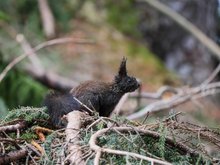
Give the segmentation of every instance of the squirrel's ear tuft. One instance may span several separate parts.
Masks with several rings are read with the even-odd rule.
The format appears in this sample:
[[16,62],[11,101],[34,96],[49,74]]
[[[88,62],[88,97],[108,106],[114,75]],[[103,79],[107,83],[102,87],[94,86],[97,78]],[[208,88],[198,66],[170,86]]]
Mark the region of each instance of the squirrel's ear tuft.
[[118,73],[120,77],[124,77],[127,76],[126,62],[127,60],[124,56],[123,58],[120,65],[119,72]]

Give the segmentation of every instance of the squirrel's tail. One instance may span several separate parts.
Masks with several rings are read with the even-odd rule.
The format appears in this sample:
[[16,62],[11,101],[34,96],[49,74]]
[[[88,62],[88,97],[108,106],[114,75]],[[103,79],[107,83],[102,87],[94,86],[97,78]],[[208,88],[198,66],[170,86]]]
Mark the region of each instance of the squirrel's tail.
[[72,94],[68,93],[55,92],[51,92],[45,96],[44,105],[47,107],[48,111],[52,124],[56,127],[64,127],[65,125],[65,120],[62,120],[63,115],[64,115],[74,110],[76,110],[80,108],[80,107],[79,103],[75,101]]

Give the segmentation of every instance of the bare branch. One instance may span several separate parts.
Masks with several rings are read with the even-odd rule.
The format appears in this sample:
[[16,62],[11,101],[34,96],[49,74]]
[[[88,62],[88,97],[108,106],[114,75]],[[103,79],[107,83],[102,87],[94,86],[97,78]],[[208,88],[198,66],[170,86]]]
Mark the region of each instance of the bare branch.
[[134,92],[129,94],[130,97],[139,97],[149,99],[161,99],[164,94],[164,93],[169,92],[174,93],[172,94],[177,94],[181,91],[179,89],[169,86],[163,86],[159,88],[156,93],[145,92],[137,93],[139,92]]
[[219,91],[216,89],[220,87],[220,82],[213,82],[215,83],[211,83],[205,86],[201,86],[190,88],[181,88],[177,90],[178,92],[178,94],[174,95],[174,96],[167,100],[160,100],[152,103],[147,106],[138,112],[135,113],[128,116],[127,119],[131,120],[135,119],[140,118],[146,115],[150,112],[160,111],[161,110],[174,108],[174,107],[184,103],[191,100],[191,99],[195,99],[200,97],[204,97],[208,95],[214,94],[215,93]]
[[216,68],[211,74],[201,85],[201,86],[209,84],[212,80],[213,82],[213,80],[217,75],[220,71],[220,64],[218,64],[218,66]]
[[34,52],[36,52],[43,48],[48,47],[53,45],[69,43],[71,42],[77,44],[90,44],[94,42],[87,40],[83,39],[65,38],[58,38],[60,39],[56,39],[44,42],[40,44],[33,48],[33,51],[26,53],[23,54],[19,56],[10,62],[2,72],[0,75],[0,84],[1,82],[8,72],[10,70],[18,63],[20,62],[28,56]]
[[37,55],[33,50],[31,46],[23,34],[18,34],[16,37],[17,42],[20,43],[21,46],[25,53],[30,53],[30,55],[28,55],[28,57],[30,61],[32,64],[32,66],[33,68],[38,70],[38,73],[39,71],[42,75],[44,71],[44,68],[42,64],[41,63],[41,62],[37,56]]
[[42,74],[40,74],[40,72],[38,70],[31,67],[29,67],[25,69],[28,73],[31,76],[35,79],[40,82],[44,85],[50,88],[61,91],[68,91],[77,86],[78,84],[79,83],[75,81],[61,76],[56,74],[56,73],[50,71],[46,71]]

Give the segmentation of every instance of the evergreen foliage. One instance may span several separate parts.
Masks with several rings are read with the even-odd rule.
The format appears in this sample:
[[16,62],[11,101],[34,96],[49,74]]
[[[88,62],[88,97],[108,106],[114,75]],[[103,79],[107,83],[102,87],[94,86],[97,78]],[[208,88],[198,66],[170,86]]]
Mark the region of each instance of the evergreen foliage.
[[16,119],[22,119],[30,123],[37,120],[46,120],[46,122],[49,118],[48,114],[45,112],[47,111],[45,107],[40,108],[26,107],[19,107],[21,108],[11,110],[7,115],[1,122],[1,124],[2,124],[6,122],[12,121]]
[[[1,83],[0,88],[0,96],[5,102],[5,104],[9,109],[20,106],[38,106],[42,104],[42,101],[46,91],[47,91],[46,88],[22,72],[17,69],[12,69],[6,76]],[[0,70],[4,70],[3,69],[5,65],[0,60],[1,65],[0,66]]]

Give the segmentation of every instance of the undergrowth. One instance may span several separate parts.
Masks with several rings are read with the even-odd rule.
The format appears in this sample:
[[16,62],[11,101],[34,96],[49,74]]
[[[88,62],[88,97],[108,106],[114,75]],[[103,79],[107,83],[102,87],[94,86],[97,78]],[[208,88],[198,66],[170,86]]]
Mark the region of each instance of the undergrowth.
[[[169,162],[173,164],[212,164],[216,159],[220,159],[220,155],[216,154],[215,156],[211,155],[206,152],[204,147],[207,143],[207,142],[215,144],[215,142],[206,138],[203,138],[204,133],[208,133],[209,137],[218,139],[220,134],[218,131],[203,128],[199,126],[182,123],[172,119],[159,121],[145,125],[138,123],[132,122],[122,117],[116,116],[112,117],[111,119],[94,116],[92,121],[85,126],[85,128],[81,128],[80,133],[80,144],[84,158],[88,165],[93,164],[95,152],[90,149],[89,144],[90,137],[96,132],[105,128],[111,129],[98,138],[96,144],[101,147],[130,152],[139,154],[156,159]],[[29,127],[20,132],[20,139],[27,141],[20,144],[24,146],[32,140],[39,141],[37,136],[33,128],[39,125],[46,127],[49,126],[47,122],[42,122],[42,120],[48,121],[49,118],[46,112],[46,108],[42,108],[20,107],[22,108],[12,110],[0,124],[3,125],[8,122],[19,119],[24,120],[29,123]],[[58,164],[65,160],[68,154],[68,142],[65,141],[65,134],[64,129],[54,131],[46,136],[46,140],[40,143],[45,152],[42,156],[35,159],[38,164]],[[148,165],[150,162],[129,156],[124,156],[102,152],[100,160],[100,164],[137,164]],[[154,132],[160,136],[154,137],[146,133],[135,131],[126,131],[120,132],[116,131],[111,127],[126,127],[139,129],[140,128]],[[183,148],[172,145],[167,140],[168,137],[173,139],[173,144],[182,142],[199,154],[192,155],[186,152]],[[16,133],[8,133],[9,137],[13,138],[17,137]],[[188,128],[192,129],[195,131],[200,130],[201,134],[199,138],[198,132],[190,132]],[[14,149],[12,146],[9,150]],[[99,121],[95,123],[95,125],[93,121]]]

